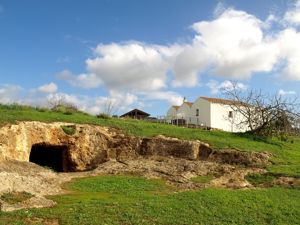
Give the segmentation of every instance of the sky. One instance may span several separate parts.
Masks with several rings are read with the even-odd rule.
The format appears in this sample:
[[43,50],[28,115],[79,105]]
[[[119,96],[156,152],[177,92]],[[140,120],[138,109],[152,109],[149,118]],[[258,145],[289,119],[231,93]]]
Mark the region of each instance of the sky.
[[138,108],[147,112],[154,116],[164,115],[171,105],[180,105],[185,97],[192,102],[200,96],[221,97],[223,89],[230,90],[234,82],[241,91],[254,89],[287,97],[294,97],[300,95],[300,0],[184,0],[77,0],[53,0],[49,1],[31,0],[22,1],[12,0],[0,0],[0,103],[7,104],[16,103],[44,107],[51,106],[51,103],[61,100],[75,105],[81,110],[94,114],[105,112],[109,103],[113,103],[115,113],[120,115],[133,108]]

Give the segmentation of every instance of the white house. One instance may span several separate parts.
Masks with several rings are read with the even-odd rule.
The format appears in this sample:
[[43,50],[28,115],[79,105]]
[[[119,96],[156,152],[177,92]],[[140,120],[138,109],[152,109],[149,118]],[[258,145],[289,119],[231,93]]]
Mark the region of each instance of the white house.
[[191,110],[191,106],[192,108],[193,103],[184,101],[181,106],[174,106],[170,107],[170,108],[167,113],[166,118],[169,123],[172,123],[172,121],[177,120],[184,120],[188,123],[189,122],[191,122],[190,116]]
[[191,124],[203,126],[222,130],[232,132],[243,132],[249,129],[245,126],[237,125],[242,118],[242,115],[237,112],[233,110],[231,106],[235,104],[240,104],[240,103],[225,99],[204,97],[200,97],[193,103],[185,102],[180,106],[172,106],[167,113],[166,117],[168,122],[173,121],[177,119],[184,119],[186,124]]

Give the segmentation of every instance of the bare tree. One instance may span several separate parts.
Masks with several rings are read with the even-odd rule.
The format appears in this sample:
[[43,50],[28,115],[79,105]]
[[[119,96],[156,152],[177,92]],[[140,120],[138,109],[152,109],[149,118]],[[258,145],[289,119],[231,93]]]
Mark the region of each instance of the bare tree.
[[104,113],[107,115],[111,116],[113,115],[118,111],[117,104],[116,100],[111,98],[108,98],[105,103],[104,108]]
[[76,105],[67,101],[64,96],[59,95],[55,95],[48,99],[48,104],[49,108],[55,111],[66,111],[68,113],[74,112],[78,111],[78,109]]
[[252,89],[246,91],[238,88],[234,82],[232,88],[223,90],[223,93],[227,99],[232,100],[228,102],[230,102],[230,106],[235,113],[240,115],[240,119],[235,121],[237,126],[241,126],[248,127],[249,132],[260,135],[267,136],[287,134],[292,130],[294,118],[299,115],[299,103],[297,102],[297,98],[285,98],[281,95],[276,94],[272,95],[263,93],[261,90],[257,91]]

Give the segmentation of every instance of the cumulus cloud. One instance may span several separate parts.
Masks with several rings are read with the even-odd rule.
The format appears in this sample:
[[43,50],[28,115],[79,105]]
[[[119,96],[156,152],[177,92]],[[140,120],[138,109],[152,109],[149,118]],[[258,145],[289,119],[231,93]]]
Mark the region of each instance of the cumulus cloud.
[[64,70],[55,75],[57,78],[65,81],[69,83],[69,84],[73,86],[78,87],[89,89],[95,88],[99,87],[102,83],[101,79],[95,74],[91,73],[89,74],[85,74],[75,75],[71,72],[68,70]]
[[148,100],[163,100],[168,102],[169,104],[174,105],[181,105],[183,101],[183,97],[179,94],[175,92],[171,91],[164,91],[166,92],[160,91],[154,91],[156,92],[146,93],[145,95],[145,99]]
[[20,86],[14,85],[0,85],[0,103],[5,104],[18,103],[19,101],[20,93],[22,89]]
[[[172,87],[194,87],[199,85],[199,79],[202,73],[220,76],[228,79],[241,80],[250,79],[255,73],[267,73],[271,72],[280,73],[286,80],[300,80],[300,69],[299,65],[300,53],[300,33],[292,25],[296,23],[300,9],[300,0],[284,14],[284,20],[288,21],[286,27],[281,27],[282,18],[270,14],[263,20],[246,12],[232,8],[226,8],[224,4],[219,3],[214,12],[214,19],[207,21],[200,21],[192,24],[191,29],[196,33],[190,42],[179,44],[175,43],[171,45],[158,45],[138,42],[136,41],[106,44],[99,44],[94,50],[94,56],[86,60],[86,73],[75,75],[68,71],[64,71],[58,76],[74,86],[89,88],[95,88],[102,85],[110,91],[112,90],[136,92],[148,92],[159,91]],[[286,66],[280,71],[274,71],[282,61],[286,61]],[[270,30],[275,22],[281,30]],[[169,73],[173,76],[168,77]]]
[[288,28],[280,33],[278,39],[278,45],[281,51],[281,58],[286,60],[286,65],[282,72],[281,73],[281,77],[286,80],[296,80],[300,81],[300,45],[297,43],[300,43],[300,33],[296,31],[296,30],[292,28]]
[[[271,14],[261,19],[244,11],[228,8],[223,4],[218,4],[215,10],[213,19],[205,21],[198,21],[190,26],[195,36],[189,41],[181,44],[176,43],[168,45],[159,45],[135,41],[105,44],[99,44],[93,50],[94,55],[85,61],[86,71],[80,74],[75,74],[68,70],[64,70],[57,74],[58,78],[64,80],[73,86],[89,89],[103,87],[110,93],[109,98],[116,102],[123,98],[125,103],[142,104],[140,99],[149,100],[159,100],[166,101],[172,104],[177,104],[182,101],[182,97],[171,89],[175,87],[194,87],[198,86],[202,74],[221,77],[226,80],[221,83],[211,79],[206,86],[210,88],[212,94],[216,94],[225,89],[233,88],[233,83],[226,79],[237,80],[246,80],[257,74],[270,73],[279,74],[282,79],[300,81],[300,34],[297,29],[300,0],[299,0],[281,17],[277,17]],[[100,97],[97,104],[90,111],[99,111],[103,102],[108,100],[104,97]],[[240,82],[236,82],[237,88],[244,90],[248,87]],[[280,22],[285,21],[285,26]],[[275,24],[277,29],[272,29]]]
[[285,91],[281,89],[278,91],[278,95],[282,96],[291,95],[295,95],[298,94],[294,91]]
[[52,94],[48,94],[45,99],[47,103],[52,102],[56,102],[61,101],[75,105],[79,110],[87,112],[94,115],[101,113],[115,113],[125,111],[129,109],[134,106],[138,105],[139,103],[138,97],[129,93],[112,93],[108,96],[102,96],[92,97],[83,95],[72,95],[64,93],[56,93]]
[[37,88],[38,91],[44,93],[52,93],[56,92],[58,88],[56,84],[52,82],[51,83],[43,85]]
[[[215,75],[236,80],[249,79],[256,73],[267,72],[273,72],[278,64],[285,60],[286,65],[282,70],[275,73],[283,74],[280,76],[288,80],[300,80],[300,45],[300,34],[296,29],[289,25],[282,30],[269,32],[273,23],[277,23],[280,27],[280,19],[271,14],[263,21],[248,13],[230,8],[224,9],[224,5],[219,4],[215,12],[216,18],[210,21],[201,21],[193,24],[192,28],[196,33],[192,43],[186,44],[176,58],[174,69],[175,80],[172,82],[176,86],[181,86],[192,87],[198,84],[199,75],[204,72],[211,75]],[[289,12],[297,12],[300,8],[300,1],[296,1],[295,8]]]
[[240,82],[234,83],[232,81],[226,80],[222,82],[221,83],[215,80],[211,80],[205,85],[210,89],[210,93],[214,95],[215,95],[221,92],[227,91],[231,91],[235,89],[237,89],[243,91],[247,90],[248,86]]
[[300,25],[300,0],[296,0],[293,5],[293,7],[292,7],[285,13],[284,20],[288,23],[292,24],[293,25]]
[[125,90],[146,91],[157,90],[165,87],[166,75],[169,67],[168,62],[165,58],[166,56],[164,50],[159,46],[153,46],[140,43],[133,43],[119,44],[114,43],[107,45],[98,45],[94,51],[96,55],[96,58],[89,59],[86,61],[87,69],[90,73],[94,74],[111,90]]

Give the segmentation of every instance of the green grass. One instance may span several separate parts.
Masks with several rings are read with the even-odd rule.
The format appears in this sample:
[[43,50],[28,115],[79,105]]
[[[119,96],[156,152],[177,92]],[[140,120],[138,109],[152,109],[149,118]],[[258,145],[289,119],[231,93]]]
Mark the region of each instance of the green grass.
[[74,135],[76,132],[76,127],[74,126],[61,126],[62,130],[66,133],[64,134],[70,135]]
[[213,175],[207,175],[205,176],[198,176],[191,179],[193,182],[198,183],[208,183],[215,178],[214,177]]
[[272,183],[276,178],[277,177],[270,173],[267,173],[263,174],[249,174],[245,177],[252,185],[259,186],[270,186]]
[[268,151],[270,152],[275,156],[272,158],[273,164],[267,167],[269,172],[284,174],[290,176],[296,176],[300,177],[300,138],[298,137],[293,138],[292,141],[285,142],[275,139],[271,140],[246,134],[238,134],[219,131],[211,131],[178,127],[172,125],[155,123],[128,119],[108,118],[99,118],[80,112],[73,112],[71,115],[60,112],[43,109],[36,109],[28,106],[10,105],[0,105],[0,125],[3,125],[7,123],[16,123],[16,121],[32,121],[53,122],[57,121],[84,124],[92,124],[117,128],[129,134],[144,137],[150,137],[162,134],[167,136],[190,140],[200,140],[209,143],[214,149],[231,148],[235,148],[247,151],[259,151],[257,152]]
[[27,192],[6,192],[8,193],[3,193],[0,197],[1,200],[5,202],[10,204],[14,204],[25,201],[25,200],[29,199],[34,196],[33,195]]
[[128,176],[102,176],[78,180],[65,186],[72,191],[70,194],[51,197],[54,200],[58,202],[58,205],[52,208],[23,210],[9,213],[0,213],[0,224],[39,224],[27,221],[33,221],[37,218],[48,220],[57,218],[61,224],[65,225],[124,224],[174,224],[178,225],[183,224],[220,224],[224,225],[229,224],[235,224],[239,225],[248,224],[300,224],[300,189],[276,188],[248,190],[205,189],[203,190],[181,192],[159,180],[146,180],[145,178]]

